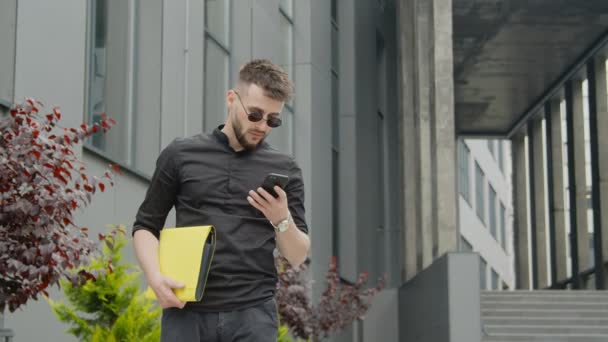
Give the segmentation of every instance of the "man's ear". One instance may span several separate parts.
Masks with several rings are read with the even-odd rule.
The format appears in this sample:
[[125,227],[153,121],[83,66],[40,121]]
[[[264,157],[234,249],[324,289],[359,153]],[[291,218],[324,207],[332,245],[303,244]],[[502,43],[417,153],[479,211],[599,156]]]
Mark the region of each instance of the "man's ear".
[[227,108],[230,108],[235,99],[235,94],[233,89],[229,89],[226,93],[226,104]]

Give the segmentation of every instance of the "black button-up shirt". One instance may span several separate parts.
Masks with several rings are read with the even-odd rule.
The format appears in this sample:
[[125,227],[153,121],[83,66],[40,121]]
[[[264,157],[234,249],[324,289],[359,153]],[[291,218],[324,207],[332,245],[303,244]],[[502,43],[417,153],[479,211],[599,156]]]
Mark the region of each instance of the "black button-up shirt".
[[187,308],[203,311],[228,311],[256,305],[273,296],[276,288],[277,276],[273,255],[276,244],[274,228],[261,212],[247,202],[248,191],[258,189],[267,173],[278,173],[288,175],[290,180],[285,188],[290,212],[297,227],[308,234],[305,218],[304,201],[304,188],[301,171],[293,158],[279,152],[264,142],[254,150],[236,151],[229,146],[228,139],[219,126],[212,134],[200,134],[190,137],[176,139],[162,151],[157,161],[156,168],[144,200],[139,209],[133,228],[133,233],[140,229],[148,230],[158,237],[172,206],[176,207],[176,227],[214,225],[216,229],[216,248],[202,301],[198,303],[187,303]]

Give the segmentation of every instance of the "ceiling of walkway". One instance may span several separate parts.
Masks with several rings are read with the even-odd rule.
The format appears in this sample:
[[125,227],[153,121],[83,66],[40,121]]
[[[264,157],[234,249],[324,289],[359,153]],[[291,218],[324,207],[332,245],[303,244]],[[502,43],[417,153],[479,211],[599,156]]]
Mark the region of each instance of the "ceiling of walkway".
[[608,0],[453,0],[453,22],[456,124],[458,133],[466,135],[503,135],[510,131],[533,104],[566,72],[579,61],[581,56],[597,42],[608,39]]

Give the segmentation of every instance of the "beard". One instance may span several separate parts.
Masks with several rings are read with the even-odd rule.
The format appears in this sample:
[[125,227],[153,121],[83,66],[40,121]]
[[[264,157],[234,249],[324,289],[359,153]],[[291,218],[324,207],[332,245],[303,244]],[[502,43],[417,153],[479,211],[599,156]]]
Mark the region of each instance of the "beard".
[[232,127],[238,142],[244,149],[249,150],[253,150],[264,141],[265,137],[261,138],[257,143],[249,141],[246,135],[248,131],[257,132],[263,134],[263,132],[259,132],[254,129],[246,130],[244,129],[238,120],[232,120]]

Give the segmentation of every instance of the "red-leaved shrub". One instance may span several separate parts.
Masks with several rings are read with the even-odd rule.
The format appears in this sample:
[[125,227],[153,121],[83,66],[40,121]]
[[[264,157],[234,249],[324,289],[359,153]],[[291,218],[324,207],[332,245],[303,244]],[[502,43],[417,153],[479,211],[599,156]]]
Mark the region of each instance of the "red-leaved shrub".
[[[39,102],[29,99],[10,110],[10,115],[0,118],[0,314],[7,306],[11,313],[30,299],[36,299],[41,292],[47,295],[46,289],[51,285],[57,284],[60,278],[70,275],[67,271],[85,262],[94,245],[88,238],[87,228],[77,226],[73,221],[73,215],[76,210],[90,204],[91,197],[97,190],[104,191],[106,184],[113,185],[114,173],[119,172],[117,165],[111,165],[101,177],[87,175],[85,165],[76,155],[74,150],[78,143],[99,131],[106,132],[115,122],[105,115],[99,123],[91,125],[83,124],[77,128],[61,128],[57,125],[62,116],[58,107],[46,114],[39,113],[44,106]],[[89,278],[95,275],[82,272],[79,277]],[[80,281],[74,276],[70,277],[73,282]]]

